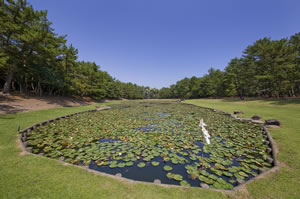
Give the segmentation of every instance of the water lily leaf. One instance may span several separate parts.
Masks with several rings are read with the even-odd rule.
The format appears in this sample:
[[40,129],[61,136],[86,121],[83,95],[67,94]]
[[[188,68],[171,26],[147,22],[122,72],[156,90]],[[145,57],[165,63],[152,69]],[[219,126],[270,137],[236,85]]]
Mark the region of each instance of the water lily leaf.
[[181,175],[177,174],[176,173],[173,177],[174,180],[178,181],[182,181],[183,179],[183,177]]
[[127,166],[131,166],[135,163],[131,162],[126,162],[125,165]]
[[126,166],[126,164],[124,163],[118,163],[117,167],[122,168]]
[[183,180],[180,182],[181,187],[182,186],[190,186],[190,185],[187,181]]
[[159,162],[153,161],[151,162],[153,166],[158,166],[159,164]]
[[166,171],[170,171],[174,169],[170,166],[167,165],[162,168]]
[[172,179],[173,178],[175,174],[169,172],[169,174],[168,172],[166,176],[170,179]]
[[147,165],[143,162],[140,162],[137,166],[141,168],[146,166]]
[[220,184],[219,182],[215,182],[212,186],[217,189],[224,189],[224,185]]
[[227,176],[228,177],[232,177],[233,175],[234,174],[224,171],[223,170],[223,175]]
[[237,173],[239,174],[239,175],[244,177],[248,177],[248,175],[242,171],[241,171]]

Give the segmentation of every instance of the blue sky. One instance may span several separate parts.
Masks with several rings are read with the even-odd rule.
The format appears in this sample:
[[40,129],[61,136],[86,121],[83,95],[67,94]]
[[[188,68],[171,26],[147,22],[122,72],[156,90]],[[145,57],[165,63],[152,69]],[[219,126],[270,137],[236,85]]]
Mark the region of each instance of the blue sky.
[[244,49],[258,39],[265,37],[276,39],[286,38],[300,31],[300,0],[184,0],[180,1],[176,0],[29,0],[35,9],[48,10],[48,19],[52,21],[55,32],[61,35],[67,34],[68,42],[73,44],[79,51],[79,60],[96,62],[102,69],[121,81],[126,82],[131,82],[141,85],[157,88],[166,87],[185,77],[203,76],[210,67],[224,69],[229,61],[235,57],[240,57]]

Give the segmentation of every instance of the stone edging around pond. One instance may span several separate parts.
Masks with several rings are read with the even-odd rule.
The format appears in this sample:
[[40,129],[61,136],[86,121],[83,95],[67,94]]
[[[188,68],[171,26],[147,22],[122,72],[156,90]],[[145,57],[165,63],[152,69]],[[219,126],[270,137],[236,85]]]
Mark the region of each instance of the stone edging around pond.
[[[26,138],[28,133],[33,130],[40,126],[42,126],[55,121],[66,118],[76,115],[89,112],[93,112],[107,110],[112,107],[105,107],[103,108],[99,108],[75,113],[62,116],[35,124],[19,132],[20,133],[19,140],[20,145],[24,153],[46,158],[57,161],[65,164],[63,165],[68,165],[83,169],[87,171],[97,175],[110,177],[116,179],[134,184],[146,184],[157,185],[165,187],[188,188],[180,185],[161,184],[160,182],[151,182],[137,181],[123,177],[119,174],[114,175],[105,173],[90,169],[86,166],[80,166],[64,162],[65,161],[49,158],[42,155],[44,154],[36,154],[32,153],[32,148],[27,146]],[[241,180],[238,185],[231,190],[226,190],[210,188],[198,187],[201,188],[226,193],[231,193],[235,192],[239,190],[247,184],[257,179],[259,179],[270,173],[277,171],[279,168],[279,163],[277,159],[277,149],[275,144],[266,127],[263,125],[262,132],[266,140],[266,144],[267,144],[271,147],[267,149],[269,154],[270,153],[273,158],[270,158],[269,161],[273,164],[272,168],[266,171],[262,169],[259,175],[245,182],[245,181]],[[262,122],[260,121],[244,118],[238,118],[236,115],[206,107],[200,107],[210,110],[214,112],[219,112],[232,117],[235,119],[247,122],[258,123],[262,124]],[[191,105],[195,106],[196,105],[190,104],[186,105]]]

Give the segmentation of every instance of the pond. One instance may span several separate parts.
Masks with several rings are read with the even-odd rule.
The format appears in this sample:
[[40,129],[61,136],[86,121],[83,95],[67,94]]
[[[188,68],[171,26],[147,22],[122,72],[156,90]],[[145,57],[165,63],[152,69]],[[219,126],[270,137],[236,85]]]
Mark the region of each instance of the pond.
[[[140,181],[152,182],[157,178],[164,184],[170,184],[199,187],[202,182],[214,188],[221,189],[231,189],[238,184],[237,179],[246,181],[258,175],[258,168],[269,169],[272,165],[267,160],[270,155],[266,152],[268,147],[262,134],[261,125],[240,121],[221,113],[214,112],[208,109],[186,104],[165,102],[129,102],[125,104],[115,105],[109,110],[85,113],[66,118],[40,127],[30,132],[27,138],[28,145],[33,148],[33,153],[39,154],[56,159],[60,159],[73,164],[85,166],[95,170],[111,174],[121,173],[123,177]],[[206,144],[199,123],[201,118],[207,124],[206,128],[211,136],[210,145]]]

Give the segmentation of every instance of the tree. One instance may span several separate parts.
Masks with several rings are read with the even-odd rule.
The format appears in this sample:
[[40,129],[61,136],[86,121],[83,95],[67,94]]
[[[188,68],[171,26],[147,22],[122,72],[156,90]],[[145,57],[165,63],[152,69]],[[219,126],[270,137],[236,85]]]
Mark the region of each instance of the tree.
[[1,2],[0,13],[0,43],[1,53],[5,60],[1,59],[6,71],[7,77],[3,90],[4,94],[9,92],[11,83],[14,77],[15,73],[20,72],[28,66],[27,62],[30,57],[36,50],[36,45],[41,41],[48,30],[49,23],[42,23],[42,19],[46,17],[46,12],[42,11],[34,11],[30,5],[25,1],[21,0],[15,1],[11,0],[7,0],[6,3]]

